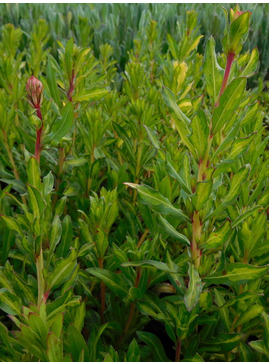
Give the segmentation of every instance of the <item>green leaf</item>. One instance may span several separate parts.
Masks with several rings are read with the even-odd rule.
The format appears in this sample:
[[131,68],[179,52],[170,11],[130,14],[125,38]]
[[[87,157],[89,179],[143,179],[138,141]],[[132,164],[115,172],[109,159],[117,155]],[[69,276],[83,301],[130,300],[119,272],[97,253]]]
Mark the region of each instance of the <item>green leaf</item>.
[[[144,267],[151,268],[153,267],[159,270],[169,273],[174,273],[174,274],[178,272],[178,269],[173,269],[169,267],[166,263],[161,262],[152,260],[146,260],[142,261],[135,261],[125,262],[121,264],[123,267],[127,267],[131,266],[136,267]],[[173,267],[175,268],[175,267],[177,268],[177,266]]]
[[194,356],[189,359],[187,358],[185,359],[184,357],[184,361],[189,362],[204,362],[203,358],[202,358],[197,352]]
[[[214,338],[210,338],[210,344],[208,344],[208,345],[213,347],[213,351],[217,351],[224,353],[228,352],[234,349],[239,343],[242,339],[242,334],[221,334],[217,336],[219,337]],[[209,349],[208,351],[212,351],[210,349],[209,347],[206,349]]]
[[251,362],[256,361],[253,358],[253,352],[250,348],[249,346],[242,342],[241,341],[239,345],[240,357],[240,361],[245,362]]
[[45,209],[46,204],[42,197],[41,193],[35,188],[33,186],[29,185],[27,185],[27,188],[29,197],[29,201],[31,209],[34,215],[34,217],[39,219],[42,216]]
[[169,49],[174,59],[179,59],[178,46],[174,38],[169,34],[167,34],[167,40],[169,47]]
[[51,56],[49,56],[48,59],[46,76],[46,80],[50,91],[51,96],[54,102],[55,102],[59,109],[61,108],[61,102],[58,88],[56,78],[55,71],[51,64]]
[[65,106],[61,111],[61,117],[56,120],[53,125],[50,133],[47,137],[48,141],[52,141],[55,143],[59,143],[64,136],[68,133],[73,125],[73,106],[71,102],[68,102]]
[[205,54],[204,73],[206,88],[207,93],[208,93],[212,100],[212,104],[215,105],[217,101],[223,79],[224,71],[219,65],[217,61],[215,50],[215,39],[211,36],[208,41],[206,47]]
[[189,264],[189,271],[188,269],[189,281],[188,288],[184,296],[184,300],[186,307],[189,312],[191,312],[194,307],[198,302],[203,288],[203,284],[200,277],[193,264]]
[[206,216],[205,221],[219,213],[221,211],[232,203],[233,203],[236,198],[239,194],[242,183],[246,180],[249,172],[250,166],[246,165],[233,175],[231,183],[230,188],[226,196],[223,200],[222,202],[213,212]]
[[68,253],[72,243],[73,237],[73,230],[72,223],[71,219],[69,215],[66,215],[63,220],[62,225],[62,232],[61,243],[58,247],[58,251],[57,251],[61,257],[66,257],[66,256]]
[[223,307],[226,301],[218,290],[214,288],[214,292],[215,300],[217,305],[220,309],[220,317],[227,331],[229,331],[231,326],[231,324],[229,314],[229,310],[227,307]]
[[65,62],[66,70],[68,77],[69,82],[70,82],[72,78],[73,64],[73,52],[74,42],[73,38],[70,38],[66,45],[65,52]]
[[212,120],[212,134],[215,135],[230,119],[233,115],[236,109],[240,106],[240,102],[243,96],[246,86],[246,78],[236,78],[228,85],[224,92],[221,96],[219,106],[215,108],[213,113]]
[[256,133],[255,132],[244,138],[238,138],[234,141],[231,152],[228,154],[227,158],[228,160],[232,160],[241,156],[244,151],[249,147]]
[[137,339],[133,339],[129,346],[126,356],[127,362],[140,362],[140,354],[139,347],[136,340]]
[[265,325],[264,336],[264,342],[267,349],[269,352],[269,316],[265,311],[264,313],[263,311],[262,316],[264,320]]
[[121,277],[119,275],[104,269],[98,268],[89,268],[85,270],[89,273],[89,274],[94,276],[101,280],[102,281],[108,286],[110,290],[121,297],[123,297],[127,296],[128,292],[128,288],[127,288],[125,283]]
[[48,274],[47,281],[47,290],[50,291],[59,287],[69,279],[75,269],[77,265],[74,254],[70,254],[66,259],[60,259],[56,262],[54,271]]
[[208,238],[202,245],[203,248],[207,250],[213,249],[222,248],[223,244],[228,240],[231,230],[231,226],[229,221],[226,221],[221,227],[211,232]]
[[238,194],[240,190],[241,186],[241,185],[246,179],[248,175],[250,166],[246,166],[242,168],[236,173],[235,173],[232,179],[231,185],[227,195],[222,202],[222,205],[226,205],[225,206],[229,203],[231,203]]
[[190,119],[181,111],[176,102],[175,96],[172,92],[172,91],[165,87],[163,91],[163,95],[168,106],[171,111],[173,111],[176,117],[174,120],[177,130],[183,142],[187,147],[194,156],[195,154],[195,150],[192,145],[192,144],[189,139],[190,131]]
[[186,183],[177,172],[168,160],[166,160],[166,165],[165,165],[168,175],[177,180],[177,181],[184,190],[186,192],[189,194],[192,194],[192,192],[188,185]]
[[20,227],[16,220],[14,218],[7,216],[0,216],[3,221],[4,221],[8,228],[9,229],[15,231],[21,236],[22,236],[22,232]]
[[190,221],[190,219],[180,210],[176,208],[172,205],[168,199],[163,196],[158,192],[154,190],[150,187],[145,185],[140,185],[132,183],[123,183],[126,185],[132,188],[138,189],[137,190],[140,195],[143,202],[148,205],[153,209],[165,215],[170,215],[174,216]]
[[257,304],[247,308],[247,310],[240,315],[234,326],[235,327],[237,327],[244,324],[244,323],[248,322],[254,318],[255,318],[261,314],[264,310],[265,309],[261,306]]
[[197,189],[195,197],[194,196],[193,201],[196,211],[199,211],[205,207],[206,206],[204,206],[209,199],[210,197],[213,185],[213,181],[206,181],[202,182],[198,182],[197,187]]
[[48,328],[43,320],[38,314],[31,312],[30,312],[28,316],[28,322],[30,327],[35,333],[39,335],[39,336],[42,341],[46,341],[49,329]]
[[269,358],[269,351],[266,347],[263,341],[262,340],[259,340],[255,341],[249,342],[249,346],[252,348],[256,351],[264,355],[268,358]]
[[258,267],[247,264],[239,263],[233,263],[226,266],[224,270],[215,274],[204,278],[204,280],[208,285],[217,284],[225,284],[229,286],[236,286],[242,284],[247,283],[252,280],[256,280],[261,277],[265,275],[269,268],[267,266],[263,267]]
[[152,334],[152,333],[141,331],[137,331],[136,333],[140,340],[144,341],[149,347],[151,350],[153,354],[155,361],[165,362],[169,362],[167,358],[161,342],[156,335]]
[[78,362],[80,358],[82,352],[84,352],[84,360],[82,361],[89,361],[89,350],[85,341],[83,337],[79,331],[72,325],[71,324],[68,328],[67,333],[67,340],[69,349],[71,353],[72,359],[74,362]]
[[233,52],[237,55],[239,54],[246,39],[248,34],[249,25],[250,17],[250,12],[244,12],[243,14],[239,16],[236,20],[233,21],[230,27],[230,39],[229,52]]
[[203,160],[204,157],[208,146],[209,128],[205,114],[202,110],[199,110],[198,112],[193,118],[190,125],[192,130],[192,133],[190,137],[190,140],[192,144],[197,151],[198,162],[199,161]]
[[62,362],[63,360],[63,352],[62,341],[52,332],[50,332],[48,336],[47,343],[47,352],[48,358],[50,362]]
[[186,245],[190,245],[190,243],[187,237],[180,233],[164,218],[160,215],[158,216],[159,220],[166,233],[170,236],[176,239]]
[[41,187],[40,172],[39,165],[37,161],[34,157],[31,157],[28,162],[26,170],[27,171],[28,183],[39,191],[41,192]]
[[50,171],[43,179],[44,192],[44,196],[46,196],[48,195],[52,192],[54,183],[54,178],[52,172]]
[[52,222],[51,229],[49,247],[50,245],[50,254],[54,254],[53,253],[61,238],[62,232],[62,227],[61,222],[58,215],[56,215]]
[[250,216],[254,213],[260,210],[263,210],[263,207],[259,205],[251,208],[242,214],[238,216],[239,217],[235,220],[234,221],[231,226],[233,228],[235,227]]
[[146,130],[148,136],[152,144],[156,149],[160,149],[160,145],[159,140],[158,140],[156,135],[155,135],[156,133],[149,127],[145,125],[143,125]]
[[246,66],[239,76],[244,77],[249,77],[253,76],[258,69],[259,63],[259,52],[257,48],[254,48],[251,53],[250,58]]
[[10,315],[20,315],[22,307],[18,297],[10,293],[7,289],[3,288],[1,288],[0,291],[0,309]]
[[100,88],[96,87],[89,90],[85,90],[79,93],[76,93],[72,98],[73,102],[77,102],[90,101],[97,100],[103,97],[108,94],[109,91],[105,88]]

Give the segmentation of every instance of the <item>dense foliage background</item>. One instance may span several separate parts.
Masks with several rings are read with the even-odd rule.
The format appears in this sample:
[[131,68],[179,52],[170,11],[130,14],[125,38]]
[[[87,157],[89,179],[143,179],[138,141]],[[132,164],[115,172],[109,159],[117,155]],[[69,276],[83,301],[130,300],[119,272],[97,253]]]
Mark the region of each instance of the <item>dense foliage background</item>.
[[268,115],[267,75],[269,62],[268,31],[269,4],[241,4],[242,11],[227,12],[231,5],[197,4],[0,4],[1,35],[0,48],[0,315],[0,360],[6,361],[266,361],[269,357],[268,273],[269,255],[268,224],[269,198],[268,179]]

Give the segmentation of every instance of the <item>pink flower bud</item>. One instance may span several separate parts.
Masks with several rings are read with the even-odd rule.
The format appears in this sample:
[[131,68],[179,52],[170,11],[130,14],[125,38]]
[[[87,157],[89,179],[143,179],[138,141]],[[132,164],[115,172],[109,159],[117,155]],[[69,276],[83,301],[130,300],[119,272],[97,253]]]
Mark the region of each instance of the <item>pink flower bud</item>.
[[31,76],[28,80],[26,84],[27,94],[28,92],[27,99],[28,101],[31,106],[32,107],[38,109],[40,108],[43,100],[43,85],[35,76]]

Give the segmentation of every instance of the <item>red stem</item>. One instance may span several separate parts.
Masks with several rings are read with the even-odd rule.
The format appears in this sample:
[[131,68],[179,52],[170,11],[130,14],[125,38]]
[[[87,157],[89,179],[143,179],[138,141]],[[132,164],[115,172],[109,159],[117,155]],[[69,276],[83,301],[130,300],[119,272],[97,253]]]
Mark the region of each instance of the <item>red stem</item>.
[[177,344],[176,349],[176,353],[175,362],[179,362],[180,360],[181,345],[181,341],[179,338]]
[[74,90],[74,81],[75,77],[74,70],[72,70],[72,75],[69,85],[69,89],[67,93],[68,101],[72,102],[72,98]]
[[35,158],[39,164],[40,160],[40,155],[42,148],[41,141],[43,126],[43,120],[40,107],[39,105],[36,109],[37,115],[41,121],[42,123],[40,128],[36,130],[36,137],[35,154]]
[[233,53],[228,53],[227,57],[227,61],[225,71],[223,80],[219,96],[216,105],[215,103],[215,107],[218,107],[219,105],[220,97],[223,93],[226,88],[228,81],[232,65],[235,58],[235,54]]

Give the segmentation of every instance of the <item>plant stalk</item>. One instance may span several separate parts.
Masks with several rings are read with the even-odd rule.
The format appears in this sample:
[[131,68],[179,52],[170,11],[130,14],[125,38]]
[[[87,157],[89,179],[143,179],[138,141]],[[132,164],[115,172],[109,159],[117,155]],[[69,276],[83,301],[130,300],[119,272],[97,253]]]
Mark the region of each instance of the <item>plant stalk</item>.
[[181,341],[179,338],[177,343],[176,350],[175,362],[179,362],[180,360],[181,345]]
[[219,96],[218,95],[218,99],[215,105],[215,107],[218,107],[219,105],[220,98],[224,91],[225,91],[228,81],[232,65],[235,58],[235,53],[228,53],[227,57],[227,61],[225,71],[223,80]]
[[39,164],[40,162],[40,155],[42,148],[41,140],[42,136],[43,126],[43,120],[41,112],[40,105],[36,110],[38,118],[42,121],[40,122],[42,123],[40,128],[37,128],[36,132],[36,136],[35,153],[35,158]]
[[44,297],[45,289],[45,283],[43,275],[44,262],[43,261],[43,253],[42,248],[41,248],[39,256],[36,259],[37,278],[38,286],[38,305],[39,307]]
[[199,212],[195,211],[193,215],[192,224],[192,228],[193,232],[191,246],[192,256],[196,269],[198,269],[200,265],[201,255],[201,251],[198,246],[197,240],[200,240],[202,229],[202,225],[199,218]]

